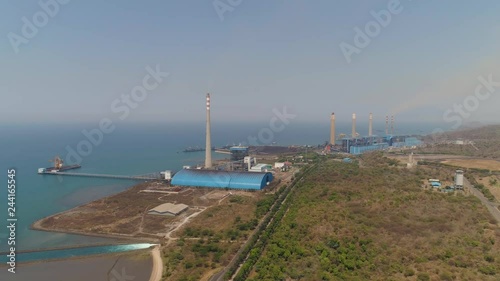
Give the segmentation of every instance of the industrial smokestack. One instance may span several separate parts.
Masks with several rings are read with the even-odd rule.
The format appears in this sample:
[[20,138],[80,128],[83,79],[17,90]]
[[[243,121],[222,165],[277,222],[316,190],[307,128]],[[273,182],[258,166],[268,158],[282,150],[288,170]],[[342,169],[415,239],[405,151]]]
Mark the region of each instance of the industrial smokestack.
[[372,128],[373,116],[371,112],[369,115],[369,125],[368,136],[370,136],[371,138],[372,134]]
[[356,138],[356,115],[354,112],[352,115],[352,138]]
[[331,116],[330,133],[330,144],[334,145],[335,143],[336,138],[335,133],[335,116],[333,112],[332,112]]
[[392,114],[391,119],[391,135],[394,135],[394,117]]
[[206,98],[206,138],[205,159],[205,168],[208,169],[212,167],[211,152],[211,138],[210,117],[210,95],[211,94],[207,93]]
[[388,121],[389,123],[388,118],[389,118],[386,114],[386,123],[385,130],[385,134],[388,135]]

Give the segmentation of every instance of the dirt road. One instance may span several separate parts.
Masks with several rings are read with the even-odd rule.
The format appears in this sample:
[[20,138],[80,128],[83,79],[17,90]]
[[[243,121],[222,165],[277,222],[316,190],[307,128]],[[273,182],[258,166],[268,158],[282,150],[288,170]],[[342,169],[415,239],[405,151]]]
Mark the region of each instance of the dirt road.
[[151,275],[149,281],[161,281],[162,274],[163,270],[163,265],[162,260],[160,254],[160,246],[156,245],[152,252],[153,266]]

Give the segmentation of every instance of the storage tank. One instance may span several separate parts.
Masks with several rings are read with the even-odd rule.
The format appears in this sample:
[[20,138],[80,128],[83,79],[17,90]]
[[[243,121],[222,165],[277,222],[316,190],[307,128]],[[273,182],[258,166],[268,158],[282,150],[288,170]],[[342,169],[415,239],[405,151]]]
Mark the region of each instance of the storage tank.
[[462,189],[463,187],[463,171],[461,170],[456,170],[455,179],[455,188]]
[[171,170],[167,170],[163,172],[160,173],[164,176],[165,181],[166,180],[171,180],[172,176],[172,172]]

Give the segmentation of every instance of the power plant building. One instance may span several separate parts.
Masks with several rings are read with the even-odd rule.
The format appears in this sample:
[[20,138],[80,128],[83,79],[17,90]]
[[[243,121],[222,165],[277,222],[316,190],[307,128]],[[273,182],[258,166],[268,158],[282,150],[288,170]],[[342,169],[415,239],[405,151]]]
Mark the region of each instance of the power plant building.
[[249,148],[245,146],[232,146],[234,147],[230,147],[231,159],[233,161],[237,161],[242,160],[247,156],[249,155]]
[[[409,136],[394,136],[388,133],[389,118],[386,115],[386,136],[380,137],[373,134],[373,115],[371,112],[369,115],[368,137],[359,137],[356,131],[356,114],[352,114],[352,128],[351,137],[343,138],[339,147],[339,151],[341,151],[357,155],[368,151],[383,150],[392,147],[413,147],[421,145],[423,143],[415,137]],[[394,116],[391,116],[391,132],[394,132]]]
[[269,172],[237,172],[213,170],[205,170],[183,169],[176,173],[172,179],[171,184],[175,186],[188,186],[197,187],[220,188],[238,189],[247,190],[258,190],[262,189],[272,182],[274,176]]

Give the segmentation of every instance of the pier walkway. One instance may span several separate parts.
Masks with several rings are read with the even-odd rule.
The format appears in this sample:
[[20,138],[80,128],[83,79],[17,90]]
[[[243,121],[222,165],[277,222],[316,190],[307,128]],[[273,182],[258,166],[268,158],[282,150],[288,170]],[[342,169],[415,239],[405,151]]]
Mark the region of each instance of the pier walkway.
[[160,173],[154,173],[142,175],[131,175],[133,176],[125,175],[121,175],[101,174],[87,173],[65,172],[44,172],[40,174],[48,175],[69,176],[91,177],[98,178],[109,178],[120,179],[141,180],[158,180],[162,179]]

